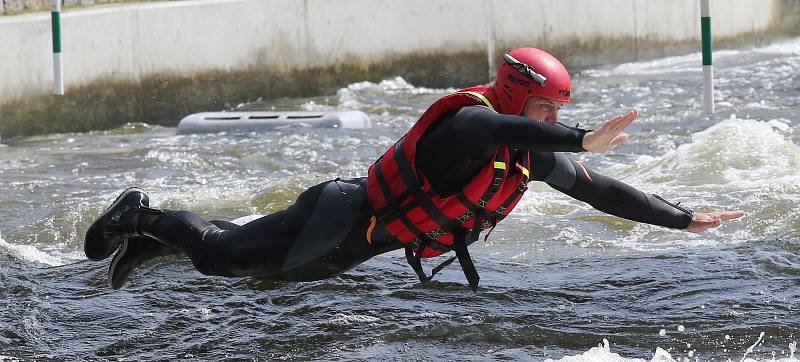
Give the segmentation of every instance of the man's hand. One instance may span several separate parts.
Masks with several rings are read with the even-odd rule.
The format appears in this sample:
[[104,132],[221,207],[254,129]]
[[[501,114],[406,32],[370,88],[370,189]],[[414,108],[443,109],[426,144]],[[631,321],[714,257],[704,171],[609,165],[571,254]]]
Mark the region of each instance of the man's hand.
[[705,213],[694,213],[691,221],[686,230],[690,232],[698,233],[710,228],[716,228],[724,221],[735,219],[744,216],[744,212],[740,210],[734,211],[721,211]]
[[615,117],[607,121],[599,128],[593,131],[586,133],[583,140],[582,147],[588,151],[593,152],[603,152],[615,145],[625,142],[629,136],[621,132],[637,118],[639,114],[638,109],[634,109],[626,114]]

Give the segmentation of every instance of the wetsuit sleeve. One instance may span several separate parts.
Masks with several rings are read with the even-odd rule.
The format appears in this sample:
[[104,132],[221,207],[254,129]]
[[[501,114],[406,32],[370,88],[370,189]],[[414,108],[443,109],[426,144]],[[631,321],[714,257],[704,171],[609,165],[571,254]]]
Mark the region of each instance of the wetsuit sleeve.
[[567,126],[560,123],[552,124],[540,121],[536,121],[526,117],[501,114],[482,106],[470,106],[461,108],[452,118],[452,130],[462,137],[468,137],[474,140],[478,145],[503,145],[522,150],[565,152],[581,152],[586,151],[582,146],[583,139],[588,130]]
[[568,158],[563,153],[537,152],[534,154],[532,179],[546,182],[553,188],[578,200],[588,203],[598,210],[613,215],[634,221],[678,229],[686,229],[691,221],[692,217],[692,211],[671,203],[654,194],[647,194],[613,178],[607,177],[592,171],[581,164]]

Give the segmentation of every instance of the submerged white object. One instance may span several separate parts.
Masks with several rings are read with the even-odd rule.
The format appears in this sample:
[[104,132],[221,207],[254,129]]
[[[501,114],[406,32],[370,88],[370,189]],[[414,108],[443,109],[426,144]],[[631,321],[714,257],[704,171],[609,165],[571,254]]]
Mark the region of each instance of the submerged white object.
[[371,127],[371,120],[366,113],[355,110],[349,111],[321,112],[207,112],[188,115],[181,120],[178,126],[178,134],[233,132],[258,132],[273,131],[285,128],[298,127],[321,128],[340,128],[359,129]]

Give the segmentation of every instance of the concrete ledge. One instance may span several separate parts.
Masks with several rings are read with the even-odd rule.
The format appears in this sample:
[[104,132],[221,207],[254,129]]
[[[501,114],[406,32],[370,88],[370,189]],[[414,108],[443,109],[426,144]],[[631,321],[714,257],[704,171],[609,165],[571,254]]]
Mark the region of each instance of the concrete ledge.
[[[0,52],[0,135],[5,138],[36,133],[81,131],[110,128],[132,120],[172,126],[187,113],[220,110],[248,100],[285,96],[306,96],[327,93],[353,82],[401,75],[414,84],[428,86],[460,86],[488,82],[502,52],[520,46],[536,46],[552,52],[572,68],[699,51],[699,2],[666,0],[598,0],[590,2],[555,2],[544,0],[463,0],[456,6],[449,0],[305,0],[189,0],[115,5],[64,12],[62,20],[66,97],[51,97],[53,79],[49,12],[0,18],[0,47],[13,50]],[[757,43],[798,33],[799,0],[711,0],[715,47]]]

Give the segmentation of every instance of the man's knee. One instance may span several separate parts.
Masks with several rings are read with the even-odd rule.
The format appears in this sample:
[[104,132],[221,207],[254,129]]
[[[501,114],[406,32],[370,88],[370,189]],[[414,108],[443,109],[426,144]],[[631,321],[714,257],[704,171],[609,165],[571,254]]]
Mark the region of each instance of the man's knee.
[[219,250],[209,250],[205,246],[193,245],[193,248],[190,253],[190,258],[194,266],[201,273],[210,276],[226,276],[230,277],[235,275],[231,272],[224,253]]

